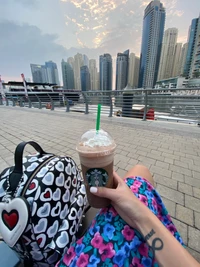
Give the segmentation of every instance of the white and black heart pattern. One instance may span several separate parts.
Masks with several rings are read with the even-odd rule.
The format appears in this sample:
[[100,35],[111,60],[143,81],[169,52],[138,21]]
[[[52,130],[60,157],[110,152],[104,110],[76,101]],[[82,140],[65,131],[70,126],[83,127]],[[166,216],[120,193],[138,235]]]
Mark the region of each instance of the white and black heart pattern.
[[70,213],[68,217],[70,220],[75,220],[77,217],[77,211],[73,206],[70,211]]
[[49,186],[53,185],[54,181],[54,174],[52,172],[48,172],[44,177],[42,180],[42,181],[45,185]]
[[56,183],[55,181],[56,185],[56,186],[61,187],[65,186],[64,185],[65,179],[65,177],[63,173],[59,173],[61,174],[56,178]]
[[64,248],[69,242],[69,237],[67,232],[65,231],[61,232],[61,235],[57,238],[56,243],[59,248]]
[[39,163],[35,162],[31,164],[26,170],[28,172],[33,172],[39,165]]
[[69,212],[69,208],[67,203],[64,208],[61,212],[60,215],[60,219],[63,219],[61,220],[65,219]]
[[72,181],[72,185],[76,188],[77,186],[77,179],[75,175]]
[[84,198],[84,206],[86,206],[88,202],[87,197],[87,195],[85,195]]
[[82,217],[83,213],[83,209],[81,208],[80,207],[77,214],[78,216],[79,221]]
[[50,227],[49,228],[47,231],[47,234],[49,238],[51,238],[55,236],[58,231],[59,224],[57,219],[56,221],[54,221],[53,225]]
[[[38,161],[38,157],[30,157],[32,158],[28,159],[28,162],[32,162],[30,163],[37,161]],[[24,162],[23,161],[23,163],[24,163]]]
[[38,185],[38,180],[34,179],[33,179],[29,185],[26,191],[26,195],[32,194],[36,189],[37,191]]
[[48,217],[50,213],[51,207],[49,203],[44,203],[44,205],[38,209],[37,213],[38,217],[43,218],[44,217]]
[[34,226],[34,233],[37,234],[41,233],[46,232],[48,221],[46,218],[43,218],[39,220],[37,225]]
[[0,197],[2,197],[6,195],[5,191],[3,187],[3,185],[6,181],[6,179],[2,179],[0,182]]
[[76,175],[77,171],[75,164],[74,166],[73,164],[72,170],[72,174]]
[[67,162],[71,162],[73,160],[70,158],[65,158],[66,163]]
[[70,197],[70,202],[73,203],[76,199],[76,189],[73,189]]
[[41,194],[41,187],[39,186],[36,192],[35,196],[35,200],[36,202],[39,198]]
[[56,246],[54,241],[53,239],[49,245],[48,243],[48,247],[54,250]]
[[33,259],[37,261],[41,261],[43,259],[43,255],[42,254],[40,251],[34,250],[35,251],[31,251],[30,254],[31,254]]
[[69,175],[73,174],[72,173],[71,170],[71,164],[69,162],[68,164],[65,168],[65,172]]
[[61,197],[61,191],[58,187],[55,192],[53,194],[53,200],[55,201],[59,201]]
[[67,189],[70,189],[71,187],[71,179],[72,181],[71,176],[68,176],[66,181],[65,182],[64,186],[66,190]]
[[82,195],[78,195],[77,202],[77,203],[81,208],[84,204],[84,200]]
[[70,197],[70,193],[69,189],[66,189],[65,193],[62,197],[63,202],[66,203],[69,201]]
[[31,216],[33,217],[35,214],[37,210],[37,202],[34,201],[32,207]]
[[34,200],[34,198],[32,197],[30,197],[26,199],[28,202],[31,210]]
[[49,169],[47,167],[43,167],[37,174],[37,177],[40,178],[44,177],[44,176],[48,171]]
[[31,243],[31,238],[30,240],[27,236],[23,235],[22,238],[23,243],[26,245],[32,244]]
[[62,224],[59,229],[58,232],[63,231],[65,231],[69,229],[69,224],[68,220],[64,219],[63,218]]
[[61,202],[59,202],[61,201],[57,202],[56,206],[53,208],[52,208],[51,212],[51,216],[54,217],[59,216],[59,215],[61,211]]
[[41,234],[37,236],[36,239],[38,244],[40,248],[43,248],[45,246],[46,240],[46,234]]
[[29,223],[26,228],[25,230],[25,234],[26,233],[32,229],[32,225]]
[[64,170],[64,166],[63,162],[59,161],[58,162],[55,166],[56,170],[60,171],[58,172],[63,172]]
[[28,161],[26,157],[23,157],[23,164],[27,163],[27,161]]
[[86,185],[82,184],[80,190],[80,194],[81,192],[84,196],[86,193],[86,191],[85,186]]
[[50,201],[52,198],[52,190],[50,188],[46,188],[44,192],[42,194],[41,192],[40,200],[44,202],[46,201]]
[[79,226],[75,220],[74,219],[72,226],[70,228],[69,232],[72,237],[77,231],[79,229],[75,227],[78,226],[79,228]]

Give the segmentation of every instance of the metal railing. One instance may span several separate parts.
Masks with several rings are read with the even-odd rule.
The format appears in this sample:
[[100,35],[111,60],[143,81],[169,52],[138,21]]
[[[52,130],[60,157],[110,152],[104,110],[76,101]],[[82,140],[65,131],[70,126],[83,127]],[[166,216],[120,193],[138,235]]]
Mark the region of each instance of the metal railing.
[[160,120],[167,120],[180,121],[190,123],[199,123],[200,119],[200,88],[187,88],[185,89],[135,89],[108,91],[85,91],[87,92],[78,91],[70,92],[66,90],[62,92],[29,92],[27,98],[25,97],[24,92],[12,92],[6,93],[6,98],[3,100],[0,95],[0,105],[18,106],[22,107],[57,110],[68,112],[72,111],[75,112],[79,112],[87,114],[90,113],[96,113],[98,103],[102,103],[102,114],[110,117],[114,116],[118,116],[132,118],[137,118],[145,120],[151,120],[155,119]]

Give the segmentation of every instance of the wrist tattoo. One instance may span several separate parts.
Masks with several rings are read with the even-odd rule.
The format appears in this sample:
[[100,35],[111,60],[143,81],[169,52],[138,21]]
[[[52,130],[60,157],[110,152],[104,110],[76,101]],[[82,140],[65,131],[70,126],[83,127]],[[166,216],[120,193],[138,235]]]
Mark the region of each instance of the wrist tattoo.
[[148,241],[155,233],[156,232],[152,229],[144,238],[145,241]]
[[[155,252],[163,249],[164,245],[162,240],[159,238],[155,238],[154,240],[153,238],[152,245],[151,244],[150,249],[152,252],[153,253],[153,257],[155,256]],[[156,232],[152,229],[144,238],[145,241],[148,241],[155,233]]]

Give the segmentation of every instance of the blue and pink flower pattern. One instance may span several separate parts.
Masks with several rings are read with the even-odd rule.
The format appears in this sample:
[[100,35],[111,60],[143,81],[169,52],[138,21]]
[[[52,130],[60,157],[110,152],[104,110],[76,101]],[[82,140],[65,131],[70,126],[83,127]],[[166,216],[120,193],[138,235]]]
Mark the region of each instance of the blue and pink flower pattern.
[[[92,222],[89,228],[83,237],[75,242],[66,252],[59,263],[58,262],[57,267],[64,267],[68,266],[73,267],[96,267],[100,266],[105,267],[151,267],[149,266],[157,267],[159,266],[154,257],[152,251],[148,245],[144,240],[143,236],[135,229],[131,228],[118,214],[112,206],[110,206],[101,210]],[[140,177],[131,177],[124,180],[135,195],[137,197],[151,210],[182,245],[184,245],[182,240],[167,211],[158,193],[148,181]]]

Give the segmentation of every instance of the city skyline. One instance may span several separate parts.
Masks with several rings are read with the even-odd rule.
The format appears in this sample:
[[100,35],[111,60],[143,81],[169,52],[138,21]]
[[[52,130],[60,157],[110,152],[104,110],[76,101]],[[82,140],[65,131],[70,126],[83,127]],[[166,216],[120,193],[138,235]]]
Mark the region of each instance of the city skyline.
[[[30,62],[36,62],[41,65],[46,61],[51,60],[58,64],[59,74],[61,78],[61,70],[60,61],[69,57],[79,52],[97,60],[100,54],[110,53],[113,58],[113,65],[115,65],[117,53],[128,48],[139,57],[140,51],[142,31],[142,20],[144,9],[151,1],[123,1],[113,0],[109,2],[102,0],[101,4],[92,4],[86,0],[81,1],[76,0],[60,1],[56,2],[51,0],[37,1],[12,0],[4,2],[4,9],[0,21],[0,32],[2,39],[0,46],[1,55],[0,72],[4,80],[20,80],[20,76],[18,73],[24,72],[26,77],[31,77],[29,67]],[[200,4],[198,0],[194,0],[193,5],[178,0],[166,1],[162,1],[166,9],[167,15],[165,30],[170,27],[175,27],[179,29],[179,33],[178,42],[186,43],[188,29],[192,19],[199,16]],[[50,15],[54,17],[54,21],[49,19]],[[77,14],[74,18],[72,14]],[[8,20],[12,17],[12,21]]]

